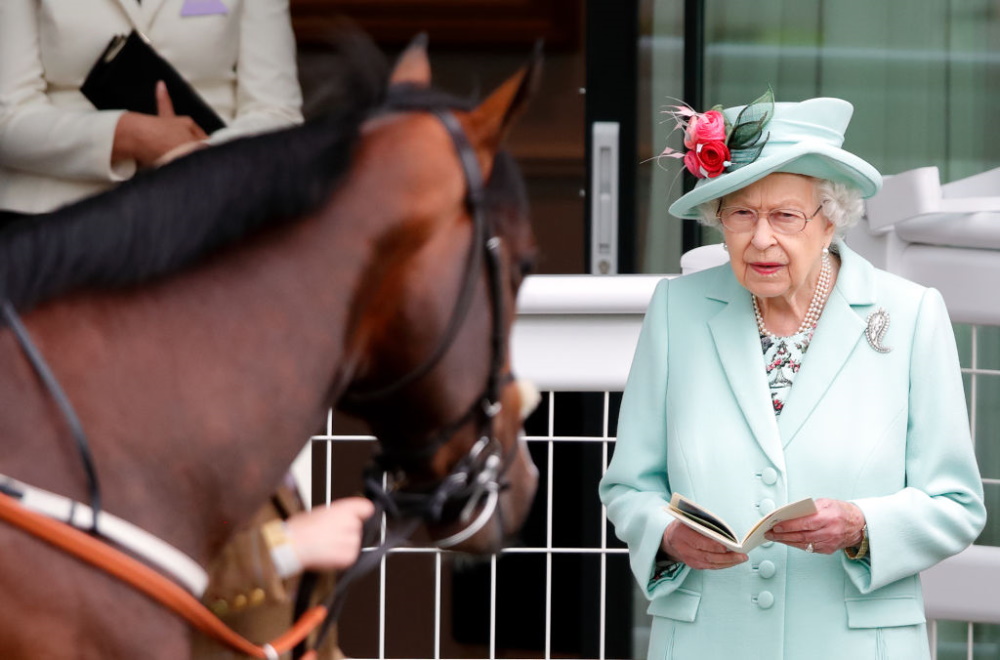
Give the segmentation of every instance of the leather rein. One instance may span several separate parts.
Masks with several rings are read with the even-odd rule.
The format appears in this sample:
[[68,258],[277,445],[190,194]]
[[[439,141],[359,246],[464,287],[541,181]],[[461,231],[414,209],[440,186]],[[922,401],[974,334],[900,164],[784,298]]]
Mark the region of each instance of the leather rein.
[[[297,610],[294,626],[270,643],[257,645],[231,630],[190,592],[165,575],[111,545],[112,541],[127,546],[123,538],[103,531],[102,520],[128,524],[103,511],[98,473],[84,430],[70,402],[9,301],[2,302],[2,316],[69,427],[86,473],[90,511],[82,525],[74,514],[77,508],[88,510],[85,505],[68,500],[70,515],[61,519],[24,505],[25,495],[33,491],[53,495],[0,476],[0,519],[21,529],[123,581],[175,613],[204,634],[249,657],[277,660],[281,654],[294,649],[296,657],[312,658],[341,611],[350,582],[376,565],[391,548],[403,542],[422,521],[439,523],[453,517],[469,525],[462,531],[437,543],[441,547],[455,546],[475,534],[497,511],[502,478],[510,462],[494,433],[493,418],[502,409],[498,392],[507,379],[501,376],[505,359],[503,338],[504,314],[501,284],[500,239],[488,224],[483,207],[485,186],[476,156],[457,118],[448,108],[407,105],[403,99],[387,104],[386,110],[425,110],[436,116],[446,128],[458,154],[467,183],[466,203],[474,223],[474,233],[465,264],[462,288],[445,334],[433,353],[416,368],[389,385],[376,390],[348,392],[350,403],[367,403],[392,396],[426,376],[447,352],[466,318],[485,252],[492,312],[491,365],[484,390],[462,417],[435,433],[420,451],[384,450],[365,477],[366,493],[376,504],[377,513],[406,520],[403,527],[372,551],[367,551],[338,578],[337,586],[327,603]],[[461,428],[474,421],[478,424],[479,440],[442,481],[433,487],[416,492],[399,489],[395,475],[403,465],[430,458]],[[312,650],[302,657],[305,638],[319,625],[323,624]],[[196,592],[200,577],[180,581]],[[480,514],[470,521],[473,513],[481,507]]]

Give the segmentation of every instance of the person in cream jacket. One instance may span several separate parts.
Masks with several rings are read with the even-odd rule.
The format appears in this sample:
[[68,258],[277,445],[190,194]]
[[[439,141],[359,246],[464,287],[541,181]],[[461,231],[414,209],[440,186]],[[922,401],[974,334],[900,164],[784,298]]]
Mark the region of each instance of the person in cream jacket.
[[[137,171],[190,148],[296,124],[303,121],[288,0],[3,0],[0,4],[0,209],[30,213],[49,211],[127,180]],[[126,35],[134,30],[145,36],[155,49],[172,64],[227,124],[208,137],[189,118],[173,116],[169,100],[160,89],[159,117],[116,110],[97,111],[79,89],[88,73],[114,35]]]

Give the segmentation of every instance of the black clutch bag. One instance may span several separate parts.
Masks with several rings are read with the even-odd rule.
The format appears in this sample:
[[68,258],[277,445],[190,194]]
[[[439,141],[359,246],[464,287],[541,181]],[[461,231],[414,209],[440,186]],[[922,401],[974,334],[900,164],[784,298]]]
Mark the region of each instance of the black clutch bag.
[[157,115],[155,88],[157,81],[164,80],[176,114],[190,116],[208,135],[226,125],[222,120],[170,63],[160,56],[135,30],[126,37],[122,35],[114,37],[91,70],[81,88],[82,93],[100,110],[121,109],[152,115]]

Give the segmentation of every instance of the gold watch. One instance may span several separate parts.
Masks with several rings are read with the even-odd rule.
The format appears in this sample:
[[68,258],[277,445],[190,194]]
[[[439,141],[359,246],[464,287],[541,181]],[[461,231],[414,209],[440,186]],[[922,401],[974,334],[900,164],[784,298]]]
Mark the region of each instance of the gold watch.
[[299,573],[304,569],[295,550],[284,520],[272,520],[262,526],[260,532],[270,552],[271,559],[278,574],[283,579]]
[[869,548],[869,540],[867,528],[867,524],[865,524],[862,529],[862,539],[859,545],[855,548],[844,548],[844,551],[848,558],[855,561],[859,561],[867,556]]

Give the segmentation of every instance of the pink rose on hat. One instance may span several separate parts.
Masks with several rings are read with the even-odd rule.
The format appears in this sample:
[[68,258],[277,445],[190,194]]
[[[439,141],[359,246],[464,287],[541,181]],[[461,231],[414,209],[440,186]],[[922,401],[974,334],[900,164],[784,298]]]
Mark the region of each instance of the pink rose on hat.
[[698,144],[715,141],[726,141],[726,128],[724,115],[719,110],[710,110],[704,113],[692,115],[687,124],[684,139],[684,145],[688,150],[695,149]]

